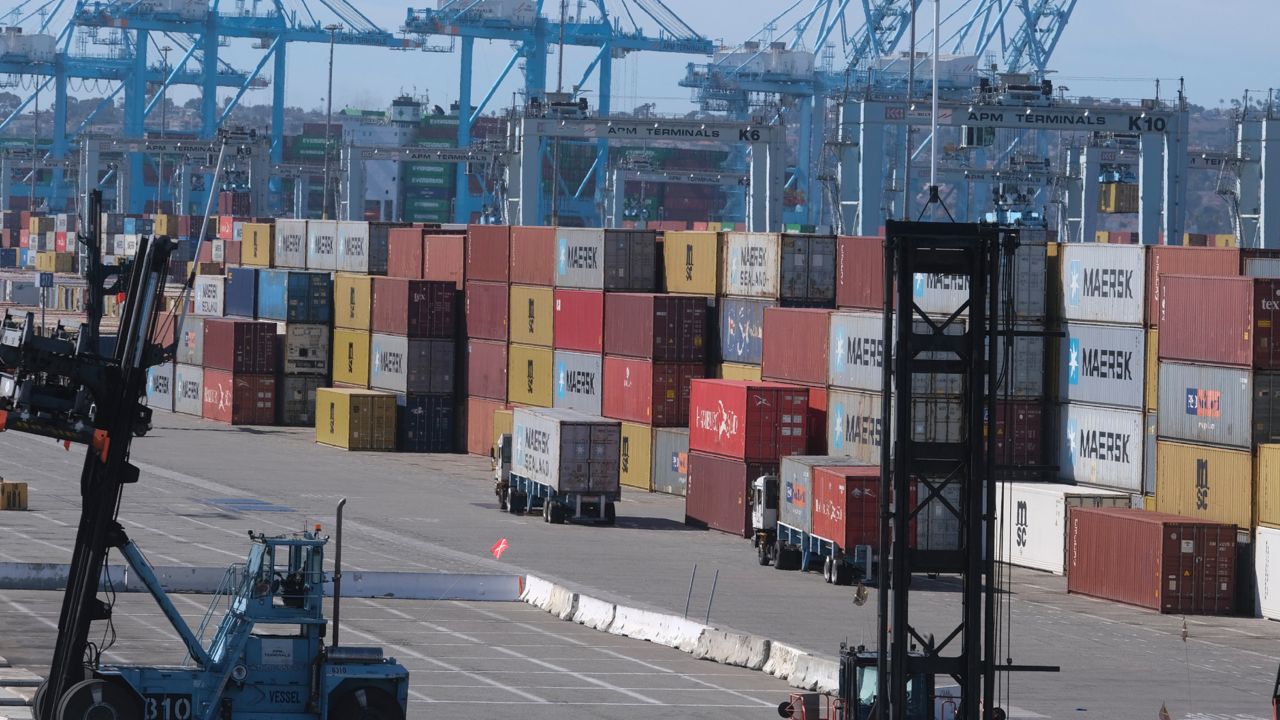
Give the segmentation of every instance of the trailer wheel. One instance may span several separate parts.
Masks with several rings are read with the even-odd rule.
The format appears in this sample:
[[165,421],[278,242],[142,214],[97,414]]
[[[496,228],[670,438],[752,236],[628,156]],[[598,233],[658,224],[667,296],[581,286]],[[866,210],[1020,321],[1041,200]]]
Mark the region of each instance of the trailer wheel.
[[549,517],[551,524],[564,524],[566,520],[566,512],[563,506],[556,502],[550,503]]
[[47,681],[40,683],[32,699],[32,703],[33,717],[38,718],[45,717],[44,707],[45,697],[47,689]]
[[143,709],[138,697],[132,690],[119,684],[100,679],[89,679],[73,685],[63,696],[58,704],[55,717],[59,720],[126,720],[143,717]]
[[853,583],[854,575],[854,570],[847,562],[833,562],[833,567],[832,580],[833,584],[840,586],[847,586]]
[[776,552],[774,563],[774,568],[780,570],[794,570],[799,567],[800,555],[800,551],[788,548],[779,548]]
[[508,502],[508,506],[510,514],[521,514],[525,512],[527,504],[527,495],[522,492],[510,492]]
[[762,566],[768,566],[770,563],[769,553],[767,547],[763,544],[757,544],[758,563]]
[[352,690],[335,693],[329,700],[327,720],[404,720],[405,714],[397,702],[388,692],[376,687],[359,687]]
[[831,585],[833,582],[833,562],[831,556],[825,556],[822,570],[824,582]]
[[498,508],[501,511],[508,511],[508,490],[502,489],[496,492],[499,501]]

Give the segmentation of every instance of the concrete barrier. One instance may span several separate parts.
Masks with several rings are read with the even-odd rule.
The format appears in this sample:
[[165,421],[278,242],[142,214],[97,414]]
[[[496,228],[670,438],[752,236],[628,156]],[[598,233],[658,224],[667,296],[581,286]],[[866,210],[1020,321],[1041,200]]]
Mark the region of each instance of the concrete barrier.
[[700,636],[693,652],[695,657],[725,664],[748,668],[754,670],[761,670],[769,657],[771,641],[766,638],[721,630],[714,628],[707,628]]
[[805,653],[797,656],[793,671],[785,678],[788,683],[795,687],[811,691],[834,692],[838,689],[838,663]]
[[800,656],[808,654],[799,649],[782,643],[772,642],[768,658],[762,668],[764,672],[784,680],[788,678],[795,673],[797,663]]
[[524,588],[519,600],[544,610],[548,608],[553,585],[554,584],[532,575],[527,575],[525,579]]
[[616,606],[614,621],[610,626],[608,631],[613,634],[645,640],[691,653],[696,648],[700,635],[707,629],[705,625],[676,616],[663,614],[621,606]]
[[598,630],[607,630],[614,620],[615,612],[615,605],[587,596],[579,595],[577,607],[572,620],[577,623]]
[[552,584],[551,590],[546,609],[547,611],[563,620],[572,619],[575,613],[578,600],[578,595],[564,587]]

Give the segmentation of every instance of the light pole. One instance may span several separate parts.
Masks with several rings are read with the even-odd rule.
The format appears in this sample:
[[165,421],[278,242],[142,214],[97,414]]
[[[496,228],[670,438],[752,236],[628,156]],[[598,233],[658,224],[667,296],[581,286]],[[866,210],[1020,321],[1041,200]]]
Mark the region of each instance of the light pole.
[[[163,150],[159,156],[156,203],[155,213],[159,214],[163,212],[162,207],[165,181],[164,172],[164,155]],[[160,136],[163,141],[167,130],[167,87],[168,79],[166,78],[161,89],[161,114],[162,122]],[[168,71],[167,57],[172,48],[166,44],[160,48],[163,60],[163,68]]]
[[324,161],[323,194],[322,201],[322,219],[329,220],[330,160],[331,151],[330,146],[330,131],[332,111],[333,66],[336,32],[342,30],[342,24],[330,24],[323,27],[330,33],[330,48],[328,70],[328,90],[326,98],[327,109],[326,114]]

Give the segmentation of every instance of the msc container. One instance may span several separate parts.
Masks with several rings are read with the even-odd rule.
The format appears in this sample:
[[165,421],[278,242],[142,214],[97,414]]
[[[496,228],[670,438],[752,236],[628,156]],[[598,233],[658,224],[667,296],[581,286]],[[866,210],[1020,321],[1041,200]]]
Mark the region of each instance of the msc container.
[[1147,330],[1140,328],[1112,325],[1095,325],[1073,322],[1063,324],[1064,337],[1058,340],[1058,377],[1059,399],[1064,402],[1078,402],[1109,405],[1126,408],[1140,409],[1144,406],[1146,359],[1145,344]]
[[666,282],[665,291],[671,293],[683,293],[717,297],[720,293],[720,281],[722,272],[724,247],[719,233],[704,231],[678,231],[665,233],[663,257]]
[[692,380],[704,378],[704,365],[697,363],[659,363],[633,358],[606,356],[603,362],[604,381],[603,412],[605,416],[659,427],[688,425],[691,387]]
[[1250,452],[1195,444],[1158,440],[1156,448],[1156,493],[1162,511],[1203,520],[1234,524],[1242,528],[1254,525],[1254,505],[1253,460]]
[[335,327],[356,330],[369,331],[371,322],[372,288],[373,277],[346,273],[337,273],[334,277],[333,287],[334,323]]
[[1103,508],[1072,508],[1069,512],[1068,541],[1068,591],[1140,606],[1170,614],[1228,614],[1234,611],[1234,591],[1236,579],[1236,526],[1135,509]]
[[1258,597],[1258,610],[1262,617],[1273,620],[1280,620],[1280,529],[1260,526],[1255,530],[1254,543],[1254,577],[1256,590]]
[[768,379],[795,382],[810,385],[825,385],[829,374],[830,324],[832,311],[812,309],[768,308],[764,310],[763,336],[769,339],[763,344],[762,363],[762,376]]
[[774,382],[751,383],[720,380],[694,380],[691,387],[689,418],[691,449],[757,462],[776,462],[782,457],[804,453],[807,441],[808,389]]
[[242,233],[241,258],[241,264],[246,266],[263,267],[269,267],[273,266],[274,225],[270,223],[244,223]]
[[814,496],[813,475],[818,467],[838,467],[848,462],[846,458],[834,456],[819,456],[798,455],[781,458],[778,476],[779,486],[779,522],[806,533],[813,533],[814,507]]
[[369,450],[394,451],[397,443],[396,423],[397,409],[396,394],[371,390],[345,388],[321,388],[316,393],[316,442],[350,450]]
[[1069,509],[1075,507],[1130,507],[1130,494],[1114,491],[1051,483],[1000,482],[997,489],[996,524],[1004,539],[998,545],[998,560],[1009,564],[1047,571],[1059,575],[1064,574],[1067,554],[1066,539]]
[[426,235],[423,240],[423,256],[421,278],[429,280],[449,282],[461,291],[465,286],[465,248],[466,238],[462,235]]
[[780,242],[780,254],[779,295],[782,300],[831,307],[835,301],[836,267],[836,241],[834,236],[799,234],[782,234]]
[[552,299],[554,303],[553,344],[558,349],[602,353],[604,345],[605,292],[593,290],[577,290],[556,288]]
[[621,443],[619,457],[619,476],[621,485],[647,492],[652,492],[652,444],[654,428],[648,425],[628,422],[622,422],[621,427]]
[[619,457],[621,442],[621,424],[617,421],[563,409],[533,409],[517,407],[513,417],[513,445],[511,465],[511,473],[553,489],[557,494],[588,493],[620,494],[619,471]]
[[333,271],[338,269],[338,222],[334,220],[307,220],[307,249],[306,268],[313,270],[324,270]]
[[509,286],[505,283],[472,281],[466,283],[465,298],[464,302],[466,331],[468,337],[504,341],[508,339]]
[[1066,320],[1138,325],[1143,324],[1146,316],[1144,309],[1146,271],[1144,246],[1083,243],[1061,245],[1061,306]]
[[243,317],[251,319],[255,317],[257,304],[257,278],[258,270],[253,268],[238,268],[234,267],[228,269],[225,285],[225,298],[224,309],[227,316]]
[[172,362],[148,368],[146,393],[147,397],[147,406],[154,410],[174,411],[174,379],[175,367]]
[[1251,449],[1254,444],[1280,440],[1280,402],[1276,397],[1280,390],[1280,373],[1251,371],[1247,369],[1167,362],[1160,363],[1160,384],[1159,423],[1161,437]]
[[423,453],[446,453],[453,452],[456,432],[455,401],[453,394],[437,395],[411,394],[398,396],[398,412],[397,425],[399,432],[398,449],[404,452]]
[[183,322],[181,330],[176,340],[175,361],[180,364],[203,366],[204,362],[204,318],[194,317],[188,317]]
[[702,363],[706,362],[707,301],[705,297],[649,294],[609,293],[605,295],[605,317],[604,350],[606,354],[650,359],[656,362],[683,362]]
[[504,402],[474,396],[467,398],[466,409],[466,449],[469,454],[491,456],[494,445],[494,427],[496,423],[496,413],[508,407]]
[[282,369],[285,375],[311,375],[328,376],[332,354],[330,328],[326,325],[317,325],[289,323],[283,325]]
[[655,428],[652,443],[653,447],[652,460],[652,490],[656,492],[680,496],[685,496],[688,476],[689,432],[686,428]]
[[1075,403],[1060,404],[1061,431],[1058,452],[1059,477],[1067,481],[1092,485],[1134,493],[1141,492],[1144,462],[1144,418],[1141,412]]
[[174,377],[174,408],[175,412],[201,417],[203,413],[203,396],[204,370],[201,366],[182,364],[175,364]]
[[508,382],[508,345],[504,342],[471,339],[467,341],[466,352],[466,392],[470,395],[503,402],[507,400]]
[[470,280],[481,280],[508,283],[510,268],[511,228],[505,225],[473,225],[467,226],[466,263],[466,277]]
[[726,297],[720,300],[720,354],[724,362],[751,364],[761,364],[763,357],[763,322],[765,309],[776,306],[777,302]]
[[375,333],[371,336],[369,385],[373,388],[408,394],[437,394],[455,392],[454,362],[456,358],[454,341],[447,339],[411,338],[400,335]]
[[275,374],[249,374],[206,368],[204,375],[202,418],[237,425],[272,425],[276,418],[275,387]]
[[370,352],[371,334],[364,331],[344,329],[334,329],[332,343],[333,350],[332,375],[334,382],[363,387],[368,387],[370,376]]
[[553,351],[549,348],[512,344],[508,349],[509,366],[507,374],[507,400],[512,403],[548,408],[553,407]]
[[599,355],[556,350],[553,357],[555,369],[555,388],[553,407],[575,410],[592,415],[601,415],[601,402],[603,387],[603,359]]
[[206,368],[222,370],[239,374],[271,374],[277,372],[276,326],[272,323],[252,321],[210,318],[203,323],[204,339],[204,364]]
[[292,270],[261,270],[258,274],[258,318],[282,321],[318,324],[329,324],[332,318],[333,288],[331,275],[326,272],[308,272]]
[[725,295],[769,299],[778,299],[780,287],[780,236],[776,233],[762,233],[730,232],[725,235],[724,264],[724,274],[722,280],[722,290]]
[[191,312],[195,315],[211,317],[222,317],[224,314],[225,285],[225,277],[219,276],[200,275],[195,278],[192,293],[193,304]]
[[283,375],[277,385],[277,423],[286,426],[310,427],[315,424],[317,390],[327,385],[324,377],[305,375]]
[[307,265],[308,236],[306,220],[277,219],[275,226],[274,247],[274,267],[305,269]]
[[422,227],[393,227],[388,230],[388,251],[387,276],[422,279],[424,275],[424,264],[425,260],[424,231]]
[[453,284],[444,282],[378,277],[373,281],[372,330],[377,333],[397,334],[415,338],[453,338],[456,333],[456,289]]
[[548,347],[552,347],[554,342],[554,289],[547,287],[520,285],[511,285],[510,289],[509,338],[511,342]]
[[538,286],[551,286],[555,285],[557,260],[556,253],[556,228],[550,227],[512,226],[511,231],[510,270],[510,282]]
[[1280,321],[1280,280],[1166,275],[1162,278],[1159,347],[1160,358],[1280,370],[1280,348],[1273,339],[1276,323]]
[[363,221],[337,221],[337,247],[336,270],[349,272],[380,275],[385,274],[387,266],[387,229],[384,225],[381,232],[376,234],[371,232],[371,224]]
[[751,484],[760,476],[777,474],[779,467],[777,463],[750,463],[740,459],[692,450],[687,455],[687,474],[685,524],[693,527],[716,530],[741,537],[750,537],[751,529],[749,500]]
[[1147,246],[1145,293],[1146,324],[1152,327],[1158,326],[1161,312],[1160,280],[1163,275],[1184,274],[1219,276],[1236,276],[1240,274],[1241,254],[1239,249],[1164,245]]

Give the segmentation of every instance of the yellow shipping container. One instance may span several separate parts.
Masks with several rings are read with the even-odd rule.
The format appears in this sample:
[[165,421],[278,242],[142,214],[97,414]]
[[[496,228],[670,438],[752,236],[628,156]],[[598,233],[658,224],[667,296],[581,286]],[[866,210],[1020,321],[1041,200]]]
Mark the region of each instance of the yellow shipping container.
[[28,484],[24,482],[0,482],[0,510],[28,510]]
[[371,336],[368,332],[339,328],[334,330],[332,342],[334,354],[332,368],[334,381],[343,384],[368,387],[370,374],[370,354]]
[[1257,524],[1280,528],[1280,444],[1259,444],[1257,448],[1256,471],[1257,505]]
[[709,231],[674,231],[665,233],[663,252],[667,292],[718,296],[723,256],[721,238],[718,233]]
[[1157,402],[1158,394],[1158,329],[1150,329],[1147,331],[1144,379],[1145,407],[1148,412],[1156,412],[1158,408]]
[[553,352],[551,348],[513,344],[509,345],[508,391],[508,402],[537,407],[550,408],[553,404]]
[[1253,459],[1248,451],[1161,440],[1157,440],[1156,494],[1161,512],[1232,524],[1246,530],[1252,527],[1254,515]]
[[504,434],[513,434],[513,417],[514,411],[507,409],[494,410],[493,417],[493,430],[491,447],[496,446],[498,439]]
[[1211,245],[1218,247],[1237,247],[1237,241],[1234,234],[1216,234],[1211,236]]
[[1109,231],[1095,231],[1095,242],[1100,243],[1109,243]]
[[245,266],[266,267],[271,267],[273,260],[273,235],[274,225],[267,223],[242,223],[241,264]]
[[387,392],[345,388],[322,388],[317,390],[316,407],[316,442],[352,450],[396,450],[396,394]]
[[554,315],[554,292],[553,288],[522,285],[512,285],[510,289],[509,312],[509,338],[511,342],[550,348],[554,343],[553,329]]
[[627,422],[623,422],[621,428],[620,467],[620,483],[625,486],[650,492],[652,491],[652,448],[653,428],[648,425]]
[[43,272],[68,273],[74,272],[74,262],[75,254],[67,252],[62,253],[54,252],[38,252],[36,259],[36,270]]
[[748,381],[760,381],[762,369],[760,365],[755,365],[735,363],[722,363],[720,367],[720,377],[725,380]]
[[153,231],[156,236],[176,236],[178,229],[176,216],[161,213],[153,215]]
[[334,309],[334,327],[355,330],[369,331],[371,327],[372,276],[349,273],[336,273],[334,277],[333,299]]

